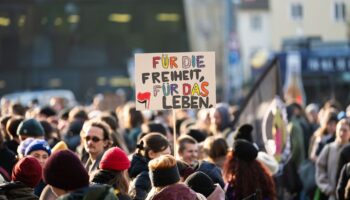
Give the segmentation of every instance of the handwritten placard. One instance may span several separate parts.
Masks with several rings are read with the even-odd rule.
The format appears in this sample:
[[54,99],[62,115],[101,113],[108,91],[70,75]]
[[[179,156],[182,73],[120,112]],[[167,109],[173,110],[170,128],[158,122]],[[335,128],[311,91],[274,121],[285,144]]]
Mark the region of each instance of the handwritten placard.
[[155,110],[178,109],[199,109],[210,108],[214,106],[216,102],[215,62],[215,52],[188,52],[184,53],[155,53],[135,54],[135,81],[136,103],[136,110]]

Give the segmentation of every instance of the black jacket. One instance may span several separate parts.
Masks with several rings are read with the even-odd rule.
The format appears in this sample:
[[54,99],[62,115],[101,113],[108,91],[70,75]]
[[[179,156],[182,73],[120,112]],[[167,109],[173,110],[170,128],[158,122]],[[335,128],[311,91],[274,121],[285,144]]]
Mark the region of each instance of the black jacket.
[[40,198],[35,195],[34,194],[34,189],[27,186],[21,182],[9,182],[0,185],[0,199],[3,200],[37,200]]
[[349,180],[350,176],[350,163],[349,163],[345,165],[344,165],[341,171],[340,176],[338,180],[337,188],[336,191],[336,195],[338,200],[343,200],[345,199],[344,195],[345,193],[345,189]]
[[151,183],[149,176],[148,169],[148,165],[149,159],[146,158],[138,154],[134,154],[132,157],[131,163],[131,167],[129,169],[129,176],[132,180],[131,184],[130,185],[129,193],[132,199],[135,200],[142,200],[146,199],[148,193],[151,189],[152,188]]
[[193,165],[194,170],[196,171],[200,171],[206,174],[212,179],[214,183],[218,183],[223,189],[225,187],[225,183],[224,183],[221,171],[221,169],[214,164],[206,161],[200,161]]
[[83,188],[82,188],[72,192],[59,197],[57,200],[118,200],[114,193],[113,188],[110,187],[105,185],[95,185]]

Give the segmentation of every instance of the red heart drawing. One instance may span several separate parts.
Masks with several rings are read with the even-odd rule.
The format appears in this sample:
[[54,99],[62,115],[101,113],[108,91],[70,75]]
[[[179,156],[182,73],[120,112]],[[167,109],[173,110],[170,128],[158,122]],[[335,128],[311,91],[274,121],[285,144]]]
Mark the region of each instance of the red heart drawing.
[[137,95],[137,100],[140,104],[141,103],[145,104],[145,108],[149,109],[151,94],[150,92],[138,92]]

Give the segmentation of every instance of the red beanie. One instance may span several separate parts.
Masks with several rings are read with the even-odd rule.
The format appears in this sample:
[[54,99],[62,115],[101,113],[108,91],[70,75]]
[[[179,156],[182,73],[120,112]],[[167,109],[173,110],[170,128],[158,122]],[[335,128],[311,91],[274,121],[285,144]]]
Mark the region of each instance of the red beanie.
[[127,156],[124,151],[117,147],[112,147],[114,148],[111,148],[105,152],[100,162],[99,167],[100,169],[107,170],[111,170],[120,171],[128,169],[130,166],[130,162]]
[[50,185],[64,190],[74,190],[85,187],[89,185],[89,178],[88,174],[86,170],[77,156],[72,151],[68,150],[63,150],[54,153],[50,156],[45,165],[43,171],[43,177],[45,182]]
[[40,164],[35,157],[25,157],[18,161],[14,167],[12,174],[12,180],[15,181],[19,181],[23,183],[29,187],[34,188],[38,185],[42,177],[42,168]]

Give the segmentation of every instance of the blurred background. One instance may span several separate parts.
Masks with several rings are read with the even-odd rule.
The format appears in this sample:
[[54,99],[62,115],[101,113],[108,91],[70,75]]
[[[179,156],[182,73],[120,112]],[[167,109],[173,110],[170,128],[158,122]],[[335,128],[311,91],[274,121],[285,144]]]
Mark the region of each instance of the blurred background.
[[2,0],[0,4],[0,97],[15,92],[52,90],[63,89],[81,103],[91,103],[93,98],[110,98],[111,104],[134,99],[133,83],[134,53],[205,51],[216,51],[217,100],[239,105],[247,95],[255,83],[272,63],[278,66],[278,82],[270,84],[282,84],[284,92],[295,96],[304,105],[313,102],[321,104],[330,99],[336,99],[343,107],[350,103],[350,26],[350,0],[302,1],[298,0],[141,0],[16,0]]

